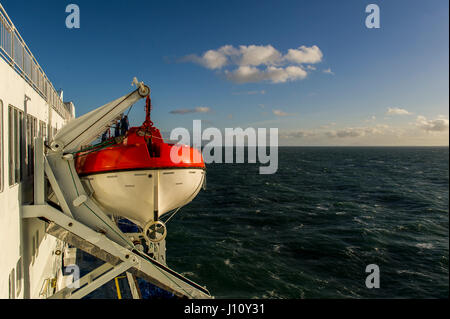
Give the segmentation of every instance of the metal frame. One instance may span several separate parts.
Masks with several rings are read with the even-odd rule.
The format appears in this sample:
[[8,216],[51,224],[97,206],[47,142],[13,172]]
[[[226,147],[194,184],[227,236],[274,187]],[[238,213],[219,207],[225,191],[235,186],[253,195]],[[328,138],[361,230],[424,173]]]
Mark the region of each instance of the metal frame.
[[[129,261],[127,262],[123,262],[117,266],[113,266],[107,263],[100,266],[84,276],[70,285],[70,287],[66,287],[60,290],[56,293],[52,295],[49,299],[79,299],[87,295],[96,289],[100,287],[106,283],[131,267],[135,263]],[[78,287],[80,288],[73,288]]]
[[101,276],[101,280],[88,281],[83,277],[82,283],[87,283],[87,287],[81,292],[74,294],[67,294],[68,289],[64,288],[64,292],[56,292],[61,297],[80,298],[101,286],[119,274],[127,271],[152,283],[181,297],[193,298],[197,299],[212,298],[206,288],[202,287],[179,274],[143,253],[133,249],[127,249],[70,217],[53,207],[48,205],[24,205],[22,208],[22,218],[43,218],[50,222],[46,232],[106,262],[109,266],[104,265],[105,269],[113,266],[117,271],[105,277]]
[[133,299],[141,299],[141,295],[134,275],[129,272],[126,272],[126,276],[129,284],[130,289]]

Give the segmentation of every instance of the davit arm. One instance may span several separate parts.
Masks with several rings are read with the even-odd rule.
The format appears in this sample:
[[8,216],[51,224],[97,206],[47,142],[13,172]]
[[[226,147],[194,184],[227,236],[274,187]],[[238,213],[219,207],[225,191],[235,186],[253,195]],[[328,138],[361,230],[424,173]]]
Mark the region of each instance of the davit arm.
[[148,96],[151,89],[142,82],[138,83],[136,79],[134,82],[138,88],[134,91],[104,105],[82,116],[72,120],[63,127],[56,135],[53,139],[50,145],[51,149],[55,152],[74,152],[80,150],[81,146],[89,144],[99,136],[109,127],[114,124],[120,115],[129,107],[142,98]]

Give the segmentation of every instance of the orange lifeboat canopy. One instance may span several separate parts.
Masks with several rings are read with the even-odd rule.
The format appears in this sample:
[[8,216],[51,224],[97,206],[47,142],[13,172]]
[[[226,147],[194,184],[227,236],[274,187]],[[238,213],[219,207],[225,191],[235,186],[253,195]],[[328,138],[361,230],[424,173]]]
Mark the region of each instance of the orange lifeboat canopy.
[[132,127],[127,133],[125,137],[113,138],[109,140],[111,143],[107,147],[96,150],[89,150],[85,152],[81,152],[76,155],[76,170],[80,176],[107,172],[132,170],[153,169],[194,168],[200,168],[205,169],[205,165],[200,151],[194,148],[185,145],[171,144],[164,142],[158,129],[153,126],[150,131],[145,130],[141,127]]

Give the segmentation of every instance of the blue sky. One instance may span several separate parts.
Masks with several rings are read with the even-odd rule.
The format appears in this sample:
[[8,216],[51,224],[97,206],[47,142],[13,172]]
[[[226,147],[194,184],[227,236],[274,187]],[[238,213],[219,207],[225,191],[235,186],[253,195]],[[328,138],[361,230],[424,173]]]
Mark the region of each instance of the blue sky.
[[[205,127],[279,127],[281,145],[448,145],[449,69],[449,5],[447,0],[419,1],[197,1],[42,1],[1,0],[2,4],[56,88],[63,88],[65,99],[75,102],[78,116],[128,92],[133,75],[151,86],[154,109],[151,119],[165,132],[179,126],[191,128],[193,119],[202,119]],[[70,3],[78,4],[81,14],[81,29],[67,29],[65,8]],[[380,6],[380,29],[367,29],[365,8],[370,2]],[[312,63],[289,58],[288,52],[302,54],[302,47],[319,49],[311,53]],[[143,122],[143,103],[137,103],[130,112],[133,125]],[[269,51],[279,57],[259,64],[255,61]],[[226,63],[220,64],[224,45],[233,48],[233,54],[225,55]],[[253,78],[238,77],[238,70],[255,72]],[[214,59],[205,62],[205,53],[210,50]],[[252,53],[250,62],[245,62],[245,52]],[[287,73],[288,66],[293,73]]]

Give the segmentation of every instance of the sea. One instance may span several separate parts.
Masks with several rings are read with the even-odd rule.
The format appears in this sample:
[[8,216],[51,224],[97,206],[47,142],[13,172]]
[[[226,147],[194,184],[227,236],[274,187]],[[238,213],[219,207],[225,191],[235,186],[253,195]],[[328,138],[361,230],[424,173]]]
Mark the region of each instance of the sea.
[[[191,203],[181,209],[167,224],[167,262],[170,267],[207,288],[215,298],[268,298],[273,299],[330,298],[449,298],[449,147],[279,147],[278,152],[279,161],[277,173],[269,175],[259,175],[260,164],[207,164],[207,185]],[[379,282],[377,287],[365,285],[369,276],[375,274],[368,265],[376,265]]]

